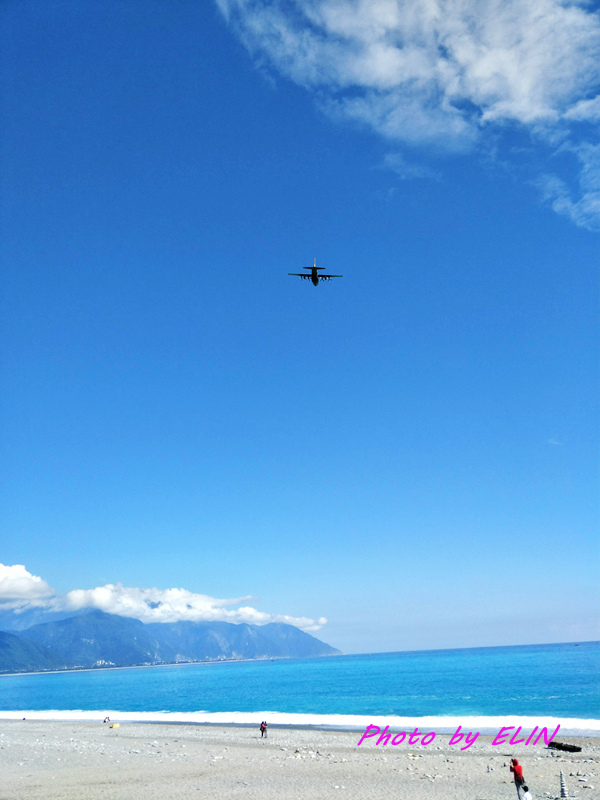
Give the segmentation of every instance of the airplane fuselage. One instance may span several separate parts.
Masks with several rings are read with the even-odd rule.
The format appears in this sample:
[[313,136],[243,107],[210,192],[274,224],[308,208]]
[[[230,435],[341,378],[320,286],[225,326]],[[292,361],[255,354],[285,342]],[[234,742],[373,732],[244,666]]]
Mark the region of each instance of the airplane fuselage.
[[328,281],[332,278],[342,277],[344,276],[325,274],[319,275],[318,271],[325,268],[316,266],[316,257],[312,267],[307,267],[304,269],[310,269],[310,273],[287,273],[290,275],[298,277],[304,280],[310,279],[312,283],[315,287],[318,286],[320,281]]

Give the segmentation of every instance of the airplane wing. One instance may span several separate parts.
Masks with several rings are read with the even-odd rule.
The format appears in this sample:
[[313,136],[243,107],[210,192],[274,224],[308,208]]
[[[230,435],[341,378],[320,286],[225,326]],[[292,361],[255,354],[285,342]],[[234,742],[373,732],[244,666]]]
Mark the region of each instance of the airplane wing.
[[311,277],[311,275],[306,273],[288,273],[288,275],[302,277],[300,278],[306,279],[310,279]]
[[325,274],[317,276],[322,280],[323,279],[328,279],[338,277],[343,277],[343,275]]

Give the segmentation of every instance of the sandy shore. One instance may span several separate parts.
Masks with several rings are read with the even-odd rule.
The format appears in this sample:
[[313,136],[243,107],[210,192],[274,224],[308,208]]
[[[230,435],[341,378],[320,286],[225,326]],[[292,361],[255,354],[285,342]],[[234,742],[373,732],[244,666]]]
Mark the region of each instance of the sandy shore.
[[271,728],[267,739],[261,739],[258,728],[122,723],[116,729],[99,722],[0,721],[0,800],[188,800],[192,798],[259,798],[263,800],[327,800],[331,798],[358,800],[393,798],[397,800],[494,800],[515,800],[516,792],[508,771],[508,759],[516,756],[523,765],[525,777],[536,799],[560,797],[560,770],[565,774],[570,796],[591,800],[600,798],[600,739],[568,739],[583,748],[580,754],[557,753],[541,745],[492,746],[492,737],[481,737],[464,753],[448,745],[449,736],[438,734],[434,743],[425,747],[405,745],[380,747],[366,741],[357,748],[360,733]]

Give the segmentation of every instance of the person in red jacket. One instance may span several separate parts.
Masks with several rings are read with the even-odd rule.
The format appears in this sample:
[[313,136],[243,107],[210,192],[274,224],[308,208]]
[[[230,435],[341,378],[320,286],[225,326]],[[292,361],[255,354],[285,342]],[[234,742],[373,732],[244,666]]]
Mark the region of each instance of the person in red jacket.
[[518,796],[520,800],[521,797],[520,790],[524,783],[523,770],[517,759],[511,759],[510,765],[510,770],[514,775],[514,780],[517,791]]

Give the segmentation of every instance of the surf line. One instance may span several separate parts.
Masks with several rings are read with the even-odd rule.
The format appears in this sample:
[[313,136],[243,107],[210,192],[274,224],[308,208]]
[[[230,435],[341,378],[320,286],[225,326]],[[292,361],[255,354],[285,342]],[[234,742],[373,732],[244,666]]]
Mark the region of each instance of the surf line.
[[[412,733],[400,732],[394,735],[389,729],[389,725],[382,730],[377,725],[368,725],[357,744],[359,746],[367,739],[380,735],[374,746],[380,745],[384,746],[391,742],[392,747],[406,742],[411,745],[419,744],[426,747],[436,739],[436,732],[420,732],[417,726]],[[512,735],[508,732],[514,730],[514,726],[502,727],[494,738],[492,745],[499,745],[505,743],[509,737],[512,745],[524,743],[528,745],[532,744],[536,745],[543,736],[546,746],[555,738],[560,728],[560,723],[548,738],[549,733],[546,727],[541,728],[536,738],[534,739],[538,730],[537,725],[528,737],[518,738],[522,728],[518,727]],[[464,744],[460,749],[464,751],[474,744],[480,733],[468,731],[461,733],[462,725],[459,726],[448,742],[449,746],[460,744],[464,738]]]

